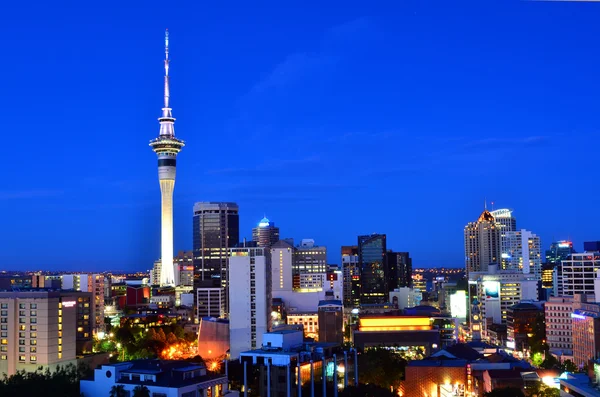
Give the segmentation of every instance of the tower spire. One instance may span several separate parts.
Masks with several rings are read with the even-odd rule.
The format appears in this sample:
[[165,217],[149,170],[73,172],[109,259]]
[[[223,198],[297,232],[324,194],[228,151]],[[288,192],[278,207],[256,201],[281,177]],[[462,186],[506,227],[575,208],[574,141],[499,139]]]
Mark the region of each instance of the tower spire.
[[164,83],[164,98],[163,117],[172,117],[171,112],[169,105],[170,94],[169,79],[169,33],[167,28],[165,31],[165,55],[164,66],[165,70]]

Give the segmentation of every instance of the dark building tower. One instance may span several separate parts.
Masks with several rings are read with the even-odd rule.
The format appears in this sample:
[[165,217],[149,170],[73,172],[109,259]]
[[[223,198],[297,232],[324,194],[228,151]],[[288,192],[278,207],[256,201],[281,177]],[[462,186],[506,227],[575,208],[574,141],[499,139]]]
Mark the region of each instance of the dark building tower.
[[357,308],[360,304],[360,275],[358,258],[358,246],[342,246],[341,249],[343,273],[343,292],[344,306],[347,308]]
[[545,252],[546,259],[546,263],[554,265],[559,265],[561,261],[567,259],[571,254],[576,252],[573,248],[573,243],[569,241],[564,240],[560,241],[554,242],[550,245],[550,249]]
[[386,253],[387,271],[387,283],[388,291],[392,291],[397,288],[406,287],[412,287],[412,260],[410,257],[408,252],[394,252],[390,250]]
[[[225,288],[225,297],[229,296],[227,292],[229,276],[228,257],[228,248],[236,246],[239,242],[239,208],[237,204],[228,202],[199,202],[194,205],[193,225],[194,279],[194,289],[201,288]],[[229,312],[227,303],[224,312]]]
[[320,301],[318,306],[319,342],[325,342],[343,344],[343,319],[344,315],[342,302],[333,298],[333,291],[326,291],[326,299]]
[[270,222],[265,216],[259,223],[257,227],[253,228],[252,233],[253,241],[257,242],[258,247],[268,248],[279,240],[279,228],[275,227],[274,222]]
[[360,304],[376,304],[385,303],[388,299],[387,293],[388,291],[386,284],[386,274],[385,270],[386,266],[386,235],[378,234],[358,237],[358,247],[361,289],[360,290]]

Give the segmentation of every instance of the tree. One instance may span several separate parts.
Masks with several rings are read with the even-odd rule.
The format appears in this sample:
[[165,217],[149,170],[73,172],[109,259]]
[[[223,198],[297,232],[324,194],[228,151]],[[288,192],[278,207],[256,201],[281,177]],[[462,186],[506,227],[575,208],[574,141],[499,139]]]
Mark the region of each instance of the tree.
[[392,387],[395,391],[400,386],[400,382],[403,380],[407,361],[403,359],[400,355],[391,350],[382,348],[374,348],[358,354],[358,363],[360,383],[367,384],[371,384],[388,390]]
[[133,397],[150,397],[151,395],[150,390],[144,385],[137,385],[133,390]]
[[560,397],[560,393],[559,389],[552,387],[548,386],[541,382],[536,382],[535,385],[528,389],[526,393],[527,397]]
[[552,354],[547,354],[546,357],[540,366],[541,368],[548,369],[559,368],[560,363],[559,362]]
[[565,372],[570,372],[575,373],[573,372],[578,372],[578,368],[573,361],[566,359],[568,360],[563,361],[563,362],[560,367],[561,367],[561,370]]
[[113,385],[110,391],[109,397],[126,397],[127,394],[125,390],[124,385]]
[[484,392],[484,397],[525,397],[525,396],[522,390],[518,388],[512,387],[507,387],[505,388],[497,388],[489,392],[485,393]]

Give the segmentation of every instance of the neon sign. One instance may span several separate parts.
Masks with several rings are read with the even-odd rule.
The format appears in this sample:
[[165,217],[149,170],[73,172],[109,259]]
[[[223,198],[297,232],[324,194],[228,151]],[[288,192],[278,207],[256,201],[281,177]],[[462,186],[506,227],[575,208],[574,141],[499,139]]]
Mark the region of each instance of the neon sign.
[[62,301],[62,306],[66,308],[70,308],[75,306],[76,305],[76,301],[64,301],[63,303]]

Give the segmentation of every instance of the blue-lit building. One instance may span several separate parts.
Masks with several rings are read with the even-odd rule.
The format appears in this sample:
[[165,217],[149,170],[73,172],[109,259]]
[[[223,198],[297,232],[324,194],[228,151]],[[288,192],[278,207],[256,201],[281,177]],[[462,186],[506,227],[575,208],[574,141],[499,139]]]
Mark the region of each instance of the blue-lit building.
[[546,259],[546,263],[553,264],[560,264],[560,261],[568,258],[569,255],[576,252],[573,248],[573,243],[565,240],[554,242],[550,245],[550,249],[545,252]]
[[275,243],[279,240],[279,228],[275,227],[274,222],[271,222],[268,218],[264,217],[252,231],[252,235],[253,241],[257,242],[258,247],[267,248],[271,247]]

